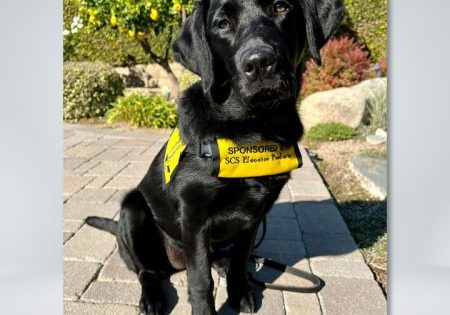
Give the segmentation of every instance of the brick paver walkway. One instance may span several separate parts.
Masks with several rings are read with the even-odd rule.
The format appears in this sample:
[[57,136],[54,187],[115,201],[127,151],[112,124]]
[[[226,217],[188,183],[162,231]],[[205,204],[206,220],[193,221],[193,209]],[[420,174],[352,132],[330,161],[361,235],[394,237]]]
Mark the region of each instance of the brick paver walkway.
[[[135,186],[145,173],[151,161],[169,135],[170,131],[107,129],[76,125],[65,125],[64,134],[64,314],[120,315],[137,314],[140,289],[136,276],[127,270],[118,255],[115,239],[112,235],[87,226],[83,221],[87,215],[97,215],[117,219],[121,197],[125,192]],[[286,315],[310,314],[363,315],[386,314],[386,301],[370,270],[366,265],[319,175],[302,148],[305,166],[293,172],[292,178],[269,214],[267,235],[257,253],[295,266],[314,273],[324,279],[326,286],[317,294],[303,294],[270,290],[258,291],[260,308],[257,314]],[[173,275],[166,287],[171,314],[190,315],[187,299],[185,272]],[[216,308],[220,314],[237,314],[227,306],[225,281],[213,273],[215,285]],[[282,276],[271,270],[258,271],[258,278],[277,283],[307,284],[291,276]]]

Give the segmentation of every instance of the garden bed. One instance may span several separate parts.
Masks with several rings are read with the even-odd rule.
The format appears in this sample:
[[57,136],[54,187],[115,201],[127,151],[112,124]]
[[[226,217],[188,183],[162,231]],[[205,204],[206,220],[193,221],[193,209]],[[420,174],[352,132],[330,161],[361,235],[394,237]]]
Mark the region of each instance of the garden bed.
[[387,158],[387,145],[371,145],[361,139],[335,142],[326,142],[319,144],[309,145],[309,149],[317,154],[316,165],[335,201],[346,223],[366,262],[373,272],[376,279],[386,295],[387,287],[387,205],[386,200],[381,201],[368,193],[362,186],[360,180],[349,170],[349,161],[356,156],[362,154]]

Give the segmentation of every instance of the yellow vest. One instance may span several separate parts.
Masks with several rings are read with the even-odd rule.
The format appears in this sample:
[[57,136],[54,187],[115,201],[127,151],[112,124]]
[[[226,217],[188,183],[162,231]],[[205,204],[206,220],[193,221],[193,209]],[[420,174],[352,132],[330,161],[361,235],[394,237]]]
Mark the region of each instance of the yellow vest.
[[[281,174],[289,172],[302,166],[302,158],[299,150],[297,144],[285,146],[273,141],[261,141],[249,144],[239,145],[229,139],[216,139],[216,141],[208,144],[202,144],[199,152],[199,156],[210,159],[211,175],[221,178],[241,178],[256,177]],[[164,159],[164,175],[166,184],[169,183],[186,147],[180,137],[179,129],[177,127],[172,133],[167,143]]]

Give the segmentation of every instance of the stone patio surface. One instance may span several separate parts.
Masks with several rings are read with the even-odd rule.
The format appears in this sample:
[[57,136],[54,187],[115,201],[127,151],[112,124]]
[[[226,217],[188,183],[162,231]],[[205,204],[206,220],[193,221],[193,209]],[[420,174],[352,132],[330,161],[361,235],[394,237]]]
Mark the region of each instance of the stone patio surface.
[[[114,236],[88,226],[84,223],[85,216],[96,215],[117,219],[122,196],[140,181],[154,157],[171,133],[168,129],[160,131],[113,129],[66,124],[64,128],[64,314],[115,315],[139,314],[138,305],[140,294],[140,286],[135,275],[126,269],[119,256]],[[281,194],[268,217],[268,228],[266,238],[258,249],[257,254],[287,263],[320,276],[327,284],[318,294],[307,294],[257,289],[259,307],[258,314],[314,315],[318,314],[339,315],[357,315],[387,314],[386,300],[372,273],[365,263],[358,249],[320,176],[302,147],[304,166],[292,173],[292,178]],[[186,276],[184,271],[173,276],[166,285],[170,314],[190,315],[190,307],[187,301]],[[305,285],[309,283],[294,277],[285,275],[263,267],[256,275],[259,279],[282,284]],[[226,305],[226,282],[214,272],[216,308],[219,314],[237,314]]]

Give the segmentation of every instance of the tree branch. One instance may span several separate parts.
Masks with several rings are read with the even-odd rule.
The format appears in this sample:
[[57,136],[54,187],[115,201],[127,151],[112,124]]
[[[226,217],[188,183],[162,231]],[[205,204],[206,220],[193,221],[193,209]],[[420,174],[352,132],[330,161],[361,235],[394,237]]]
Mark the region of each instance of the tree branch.
[[147,39],[148,38],[143,39],[145,40],[139,41],[145,52],[149,55],[151,59],[153,59],[156,63],[161,64],[165,61],[163,60],[151,50],[151,47]]
[[169,58],[169,53],[171,45],[172,38],[173,34],[173,27],[174,26],[170,25],[169,30],[169,34],[166,46],[166,49],[164,59],[167,62]]
[[[179,86],[177,78],[170,67],[168,60],[169,56],[170,44],[171,41],[168,42],[168,46],[166,50],[164,58],[160,57],[153,52],[147,38],[143,40],[139,41],[146,54],[155,62],[163,68],[167,73],[171,82],[172,88],[171,97],[178,100],[179,92]],[[170,32],[172,33],[173,30],[171,26]]]

